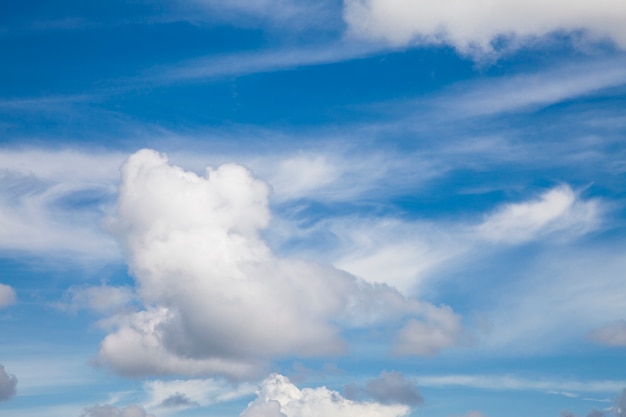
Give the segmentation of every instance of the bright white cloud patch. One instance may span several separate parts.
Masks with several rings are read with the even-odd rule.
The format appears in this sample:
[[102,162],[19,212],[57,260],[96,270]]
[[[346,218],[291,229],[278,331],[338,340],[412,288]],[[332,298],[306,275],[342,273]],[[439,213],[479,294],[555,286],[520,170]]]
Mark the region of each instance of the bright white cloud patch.
[[410,411],[410,407],[403,405],[388,405],[375,402],[360,402],[349,400],[341,396],[338,392],[330,390],[324,387],[299,389],[285,377],[274,373],[263,382],[257,394],[257,399],[249,404],[247,409],[239,416],[244,417],[316,417],[320,416],[331,417],[399,417],[407,415]]
[[448,43],[463,52],[489,52],[492,48],[492,43],[500,37],[513,38],[517,40],[533,39],[558,31],[570,32],[584,30],[595,36],[610,38],[622,48],[626,48],[626,3],[621,0],[601,0],[594,2],[583,0],[553,0],[549,1],[533,0],[524,1],[508,0],[454,0],[448,1],[418,0],[344,0],[344,18],[352,32],[358,36],[386,40],[395,45],[405,45],[411,42],[426,43]]
[[16,294],[14,290],[11,286],[0,283],[0,308],[6,307],[11,305],[16,302]]
[[495,242],[520,243],[531,240],[537,237],[556,232],[579,235],[589,232],[598,226],[601,209],[599,201],[595,200],[583,200],[568,186],[560,186],[547,191],[536,200],[522,203],[507,204],[486,218],[484,222],[477,227],[476,231],[480,237]]
[[344,351],[345,343],[340,336],[341,326],[365,326],[401,319],[407,315],[423,318],[429,327],[412,344],[424,344],[428,347],[414,348],[415,352],[431,352],[449,343],[434,342],[428,337],[439,332],[437,314],[448,315],[448,310],[409,300],[387,285],[368,283],[331,267],[296,260],[275,258],[258,233],[269,223],[269,213],[267,205],[268,187],[239,165],[227,164],[215,169],[208,168],[203,177],[168,164],[167,159],[153,151],[143,150],[130,157],[123,169],[116,217],[109,220],[108,226],[123,246],[131,271],[138,283],[138,294],[147,309],[115,320],[116,331],[106,337],[101,346],[99,361],[124,374],[172,373],[197,375],[218,374],[241,378],[259,372],[268,359],[284,355],[329,355]]

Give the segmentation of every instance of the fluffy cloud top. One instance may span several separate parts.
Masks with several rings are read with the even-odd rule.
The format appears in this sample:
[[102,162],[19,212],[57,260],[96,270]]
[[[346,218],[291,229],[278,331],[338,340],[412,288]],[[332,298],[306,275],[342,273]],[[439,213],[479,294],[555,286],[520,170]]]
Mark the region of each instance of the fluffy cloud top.
[[155,417],[152,415],[147,414],[145,410],[141,407],[136,405],[131,405],[126,407],[122,409],[109,405],[105,405],[103,406],[96,406],[85,409],[81,416],[82,417]]
[[101,346],[99,361],[124,374],[218,374],[239,378],[258,373],[269,359],[283,355],[329,355],[344,351],[345,344],[340,335],[341,326],[366,326],[412,315],[427,321],[427,328],[420,329],[420,339],[412,338],[413,352],[430,351],[449,344],[431,340],[431,334],[439,339],[438,316],[449,316],[449,310],[407,299],[387,285],[368,283],[329,266],[275,257],[259,234],[269,221],[267,202],[269,187],[240,165],[227,164],[215,169],[208,168],[203,177],[169,164],[165,157],[153,151],[143,150],[131,156],[123,168],[116,216],[107,225],[123,246],[132,273],[138,284],[137,292],[146,309],[118,320],[116,331],[106,337]]
[[5,370],[4,366],[0,365],[0,401],[4,401],[9,399],[16,395],[16,389],[18,381],[16,375],[9,375]]
[[12,287],[4,284],[0,284],[0,308],[6,307],[15,303],[16,301],[16,296],[15,292]]
[[239,416],[244,417],[315,417],[319,416],[332,417],[398,417],[405,416],[410,412],[410,408],[404,405],[389,405],[373,402],[360,402],[349,400],[341,396],[338,392],[330,390],[324,387],[299,389],[285,377],[274,373],[263,382],[257,395],[257,399],[250,403],[247,409]]
[[584,30],[596,36],[609,37],[621,47],[626,49],[626,27],[623,23],[626,19],[626,3],[621,0],[600,0],[594,3],[583,0],[553,0],[549,1],[531,0],[521,2],[514,0],[452,0],[448,1],[418,0],[344,0],[344,18],[353,33],[363,37],[383,39],[397,45],[404,45],[411,42],[430,43],[447,43],[464,52],[482,52],[491,50],[493,42],[502,37],[525,39],[540,37],[556,31],[570,32]]

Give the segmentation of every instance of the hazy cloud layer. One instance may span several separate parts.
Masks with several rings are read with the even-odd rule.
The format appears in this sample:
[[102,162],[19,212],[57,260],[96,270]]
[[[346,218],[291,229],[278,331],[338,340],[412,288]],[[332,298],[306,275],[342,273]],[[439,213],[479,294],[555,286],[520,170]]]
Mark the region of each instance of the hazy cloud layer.
[[18,380],[16,376],[8,374],[5,370],[4,366],[0,365],[0,401],[5,401],[10,399],[16,395],[16,391]]
[[373,402],[361,402],[349,400],[341,396],[338,392],[330,390],[324,387],[299,389],[285,377],[274,373],[262,383],[255,400],[249,404],[247,408],[240,416],[245,417],[316,417],[320,416],[331,417],[399,417],[408,415],[410,408],[404,405],[389,405]]
[[135,375],[155,373],[202,374],[219,374],[235,377],[245,377],[259,372],[268,359],[287,354],[304,356],[337,354],[344,351],[345,343],[341,336],[341,327],[365,327],[413,316],[400,337],[402,354],[430,354],[454,344],[459,319],[447,306],[437,307],[406,298],[386,284],[371,284],[332,267],[307,262],[275,257],[259,235],[269,222],[268,186],[240,165],[226,164],[216,169],[208,168],[204,178],[169,164],[165,157],[149,150],[143,150],[131,156],[123,168],[117,213],[108,223],[108,227],[121,243],[138,286],[137,292],[147,309],[118,319],[116,330],[103,340],[98,361],[123,374]]
[[91,310],[101,314],[113,312],[130,304],[135,298],[132,288],[125,286],[115,287],[104,285],[91,287],[73,287],[68,290],[65,295],[67,302],[58,305],[62,309],[74,312],[83,309]]
[[0,283],[0,308],[6,307],[15,304],[17,298],[14,290],[11,286]]
[[140,406],[136,405],[130,405],[124,408],[119,408],[109,405],[105,405],[101,406],[100,405],[91,407],[84,410],[80,417],[154,417],[153,415],[147,414],[145,410]]
[[0,150],[0,231],[0,250],[6,249],[46,254],[64,254],[76,259],[98,259],[111,260],[120,256],[114,241],[103,233],[100,227],[100,220],[104,214],[107,202],[112,200],[116,172],[123,159],[113,153],[97,155],[73,151],[23,150]]
[[365,396],[383,404],[404,404],[410,406],[416,406],[423,403],[423,399],[416,384],[415,380],[405,377],[402,373],[393,371],[391,372],[383,371],[379,377],[367,380],[364,387],[354,384],[347,385],[344,389],[344,397],[355,400]]
[[590,338],[600,344],[611,346],[626,346],[626,320],[620,320],[601,327],[589,333]]
[[622,48],[626,48],[626,30],[623,23],[626,18],[626,4],[620,0],[603,0],[591,3],[584,0],[562,1],[549,1],[533,0],[522,2],[511,0],[491,0],[487,1],[471,0],[456,0],[448,2],[439,2],[428,0],[344,0],[344,18],[353,34],[366,38],[383,39],[394,45],[405,45],[411,42],[433,44],[448,43],[464,53],[484,53],[492,51],[493,44],[503,37],[516,42],[533,40],[557,31],[571,32],[586,31],[593,37],[607,37]]

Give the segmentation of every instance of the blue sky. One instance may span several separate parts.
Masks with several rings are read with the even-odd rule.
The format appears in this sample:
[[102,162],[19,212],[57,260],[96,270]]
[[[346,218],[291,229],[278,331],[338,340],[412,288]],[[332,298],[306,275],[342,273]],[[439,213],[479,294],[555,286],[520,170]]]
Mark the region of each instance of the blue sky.
[[621,1],[516,1],[340,0],[127,1],[89,2],[0,2],[0,415],[63,417],[267,417],[356,416],[491,417],[626,416],[626,145],[626,5]]

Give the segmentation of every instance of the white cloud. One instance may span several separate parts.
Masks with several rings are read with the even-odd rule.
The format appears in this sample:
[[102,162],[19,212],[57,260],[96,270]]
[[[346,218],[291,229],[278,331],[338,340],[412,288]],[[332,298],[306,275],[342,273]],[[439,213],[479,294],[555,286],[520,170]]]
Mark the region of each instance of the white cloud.
[[344,0],[344,18],[353,34],[362,37],[385,40],[394,45],[405,45],[412,42],[437,44],[446,43],[465,53],[483,53],[492,51],[492,43],[501,37],[512,38],[516,41],[533,40],[557,31],[574,32],[584,30],[594,37],[607,37],[621,47],[626,49],[626,29],[623,24],[626,17],[626,4],[620,0],[602,0],[593,3],[583,0],[554,0],[550,1],[532,0],[522,2],[511,0],[454,0],[447,2],[424,0]]
[[0,283],[0,308],[6,307],[15,304],[17,298],[14,290],[11,286]]
[[154,81],[167,82],[185,80],[189,81],[255,74],[289,70],[316,65],[330,64],[370,56],[379,52],[380,48],[355,42],[346,42],[348,41],[320,47],[300,47],[296,49],[275,49],[258,52],[246,52],[217,56],[213,56],[186,61],[173,66],[158,69],[146,76]]
[[[483,81],[458,84],[444,92],[442,96],[433,100],[438,114],[443,113],[448,121],[450,117],[470,117],[501,114],[506,112],[525,111],[534,109],[592,94],[601,90],[626,84],[626,62],[622,57],[573,63],[535,73],[518,74],[495,78],[490,78],[487,82]],[[526,147],[518,152],[526,153],[530,150]],[[571,141],[566,144],[571,147]]]
[[337,392],[324,387],[299,389],[285,377],[274,373],[262,383],[257,395],[257,399],[250,403],[247,409],[242,412],[241,417],[315,417],[319,416],[332,417],[398,417],[405,416],[410,412],[410,408],[404,405],[389,405],[373,402],[359,402],[346,399]]
[[626,346],[626,320],[619,320],[596,329],[589,333],[590,338],[600,344],[611,346]]
[[34,253],[71,255],[73,259],[114,259],[120,255],[115,242],[101,231],[99,222],[114,191],[115,176],[121,160],[114,154],[96,155],[71,151],[24,150],[20,151],[0,150],[0,228],[3,232],[0,236],[0,249],[25,251]]
[[546,235],[560,232],[575,236],[585,234],[599,226],[599,221],[602,208],[598,200],[582,200],[567,184],[547,191],[536,200],[528,202],[507,204],[488,216],[475,230],[480,237],[493,242],[516,243],[522,243]]
[[268,359],[287,354],[297,354],[302,356],[335,354],[345,350],[340,326],[367,326],[406,316],[425,317],[434,333],[438,332],[436,320],[431,320],[437,308],[405,298],[389,286],[368,283],[331,267],[307,262],[275,257],[258,234],[270,221],[267,204],[268,186],[239,165],[227,164],[215,169],[208,168],[204,178],[170,165],[165,157],[149,150],[143,150],[131,156],[123,168],[117,213],[107,224],[123,246],[131,271],[138,283],[138,294],[147,309],[118,320],[117,329],[102,341],[99,362],[125,374],[157,373],[218,374],[241,378],[258,372]]

